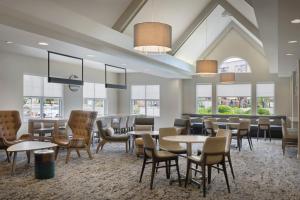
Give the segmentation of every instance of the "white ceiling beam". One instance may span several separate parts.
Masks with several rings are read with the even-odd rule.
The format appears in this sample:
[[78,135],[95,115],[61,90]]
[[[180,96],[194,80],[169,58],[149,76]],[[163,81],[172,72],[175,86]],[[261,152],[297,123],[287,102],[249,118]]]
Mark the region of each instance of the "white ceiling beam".
[[218,1],[216,0],[212,0],[199,14],[192,22],[187,28],[181,35],[177,41],[174,44],[172,48],[172,52],[169,54],[174,55],[176,54],[176,53],[189,38],[194,32],[206,19],[210,14],[218,5]]
[[237,20],[257,38],[260,39],[260,34],[258,28],[252,23],[241,13],[228,2],[225,0],[217,0],[222,7],[227,11]]
[[234,22],[233,21],[229,23],[224,29],[216,38],[206,49],[198,58],[199,59],[205,59],[220,43],[227,35],[231,30],[235,30],[259,52],[264,56],[265,56],[263,47],[254,39],[247,33],[238,25]]
[[120,32],[124,32],[127,27],[130,23],[143,7],[146,3],[149,0],[132,0],[128,7],[126,9],[121,15],[115,23],[112,28],[117,31]]

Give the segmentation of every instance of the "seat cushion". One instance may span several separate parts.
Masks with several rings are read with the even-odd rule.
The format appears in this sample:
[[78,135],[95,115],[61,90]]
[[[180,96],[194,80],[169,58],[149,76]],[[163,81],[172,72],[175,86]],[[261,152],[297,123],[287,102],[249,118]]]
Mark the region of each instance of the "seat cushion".
[[105,131],[107,136],[112,137],[114,134],[114,129],[111,127],[110,127],[105,130],[107,131]]
[[156,154],[158,158],[175,158],[178,156],[176,154],[166,151],[156,151]]
[[129,135],[125,134],[121,134],[123,135],[112,135],[114,136],[107,138],[111,141],[127,141],[129,139]]
[[293,139],[297,140],[298,138],[298,132],[288,132],[285,137],[287,139]]
[[185,128],[183,127],[175,127],[177,126],[173,127],[176,129],[176,133],[179,135],[185,134],[184,131],[185,133]]
[[141,138],[136,138],[135,140],[135,144],[136,146],[140,145],[143,146],[144,144],[143,139]]
[[62,146],[68,146],[69,142],[69,140],[65,138],[58,138],[60,139],[56,139],[55,142],[57,145]]

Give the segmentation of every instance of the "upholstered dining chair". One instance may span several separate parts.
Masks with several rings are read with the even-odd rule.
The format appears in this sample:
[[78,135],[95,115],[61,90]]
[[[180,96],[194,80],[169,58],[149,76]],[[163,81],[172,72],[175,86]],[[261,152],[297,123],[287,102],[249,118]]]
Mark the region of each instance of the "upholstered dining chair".
[[251,151],[253,148],[252,140],[250,134],[250,120],[241,120],[237,130],[232,130],[232,134],[234,139],[237,139],[237,145],[239,150],[239,152],[242,146],[242,141],[243,137],[247,137],[247,138],[249,145]]
[[206,119],[205,121],[204,119],[205,133],[211,136],[215,136],[218,129],[218,126],[212,122],[214,122],[215,121],[208,119]]
[[271,142],[272,135],[271,137],[270,124],[270,119],[265,117],[262,117],[258,119],[258,124],[257,137],[257,141],[259,136],[259,135],[262,130],[264,133],[264,138],[266,141],[266,136],[267,132],[268,132],[270,140]]
[[174,142],[170,142],[163,139],[163,137],[170,136],[174,136],[178,135],[178,131],[177,133],[176,128],[160,128],[159,131],[159,146],[160,150],[164,150],[175,154],[186,154],[187,152],[186,148],[183,147],[179,144],[181,143]]
[[[178,161],[178,157],[177,155],[170,152],[156,150],[154,141],[153,140],[150,134],[143,134],[142,136],[144,143],[144,158],[141,173],[139,182],[143,181],[142,180],[143,175],[145,167],[148,164],[152,164],[151,181],[150,185],[150,189],[154,188],[153,187],[153,182],[156,169],[163,168],[167,169],[166,170],[166,175],[168,180],[170,177],[170,171],[169,169],[175,165],[178,177],[179,185],[181,185],[181,184]],[[165,165],[163,166],[158,166],[158,162],[159,163],[164,161]],[[172,161],[175,161],[175,164],[172,164]]]
[[70,115],[70,117],[68,121],[68,126],[71,130],[72,131],[72,135],[71,139],[65,134],[63,135],[58,132],[58,127],[55,127],[53,142],[57,144],[58,146],[56,150],[56,153],[55,158],[57,158],[60,147],[68,149],[67,150],[66,163],[68,163],[70,158],[71,150],[75,149],[79,158],[80,156],[79,150],[86,150],[88,154],[90,159],[92,159],[91,150],[90,152],[90,147],[92,139],[92,133],[95,120],[97,116],[97,112],[77,110],[73,110]]
[[[233,123],[239,123],[240,122],[240,118],[238,117],[229,117],[228,122]],[[237,129],[238,128],[238,124],[229,124],[228,127],[230,129]]]
[[[6,111],[0,111],[0,149],[5,150],[7,157],[7,161],[10,162],[10,156],[7,151],[7,148],[10,146],[26,140],[31,140],[32,138],[30,134],[24,134],[17,138],[17,134],[21,126],[21,120],[19,112],[15,110],[10,110]],[[30,162],[30,152],[27,152],[28,162]]]
[[99,133],[101,140],[98,145],[96,151],[97,154],[100,148],[101,148],[102,151],[104,145],[107,143],[124,143],[126,148],[126,152],[128,152],[129,139],[129,135],[125,134],[119,134],[117,135],[113,133],[113,128],[107,126],[103,120],[97,120],[96,122]]
[[[211,169],[214,168],[223,171],[225,178],[227,186],[228,191],[230,194],[230,188],[229,184],[228,179],[225,162],[226,142],[227,138],[225,137],[208,137],[205,142],[203,146],[202,152],[200,156],[192,156],[188,157],[185,186],[186,188],[190,171],[191,170],[195,170],[193,171],[201,172],[202,176],[201,178],[202,182],[203,190],[203,195],[205,198],[206,194],[206,179],[209,185],[211,182]],[[201,166],[201,170],[196,169],[191,167],[192,163]],[[222,165],[222,169],[218,167],[218,165]],[[206,167],[208,173],[206,177]]]
[[283,156],[285,153],[285,148],[289,146],[297,146],[298,144],[298,130],[296,131],[292,131],[287,128],[287,124],[285,120],[283,119],[281,119],[282,127],[282,144]]

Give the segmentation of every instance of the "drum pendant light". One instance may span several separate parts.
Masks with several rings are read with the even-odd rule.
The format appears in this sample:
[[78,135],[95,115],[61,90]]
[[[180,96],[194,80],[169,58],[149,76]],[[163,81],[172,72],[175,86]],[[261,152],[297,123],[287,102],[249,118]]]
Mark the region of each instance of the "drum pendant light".
[[224,84],[229,84],[235,82],[235,73],[231,72],[227,72],[229,73],[220,73],[220,82]]
[[154,3],[154,0],[152,0],[152,21],[148,22],[138,23],[134,25],[134,49],[140,52],[147,54],[165,54],[173,49],[171,49],[172,41],[172,27],[169,25],[164,23],[156,22],[153,21]]

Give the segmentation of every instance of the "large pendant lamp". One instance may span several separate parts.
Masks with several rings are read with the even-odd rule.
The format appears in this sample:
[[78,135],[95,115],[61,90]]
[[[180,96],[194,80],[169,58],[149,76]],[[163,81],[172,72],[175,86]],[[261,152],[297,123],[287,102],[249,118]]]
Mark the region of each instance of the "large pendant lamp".
[[171,48],[172,38],[172,28],[170,25],[158,22],[142,22],[144,23],[139,23],[134,25],[134,49],[143,53],[148,54],[164,54],[172,50]]
[[227,72],[229,73],[221,73],[220,76],[220,82],[224,84],[229,84],[235,82],[235,73],[231,72]]
[[[199,74],[201,76],[213,76],[218,73],[218,64],[217,60],[209,60],[203,59],[205,60],[197,60],[196,63],[196,74]],[[207,18],[205,21],[205,29],[206,27],[205,34],[205,46],[207,49]]]

